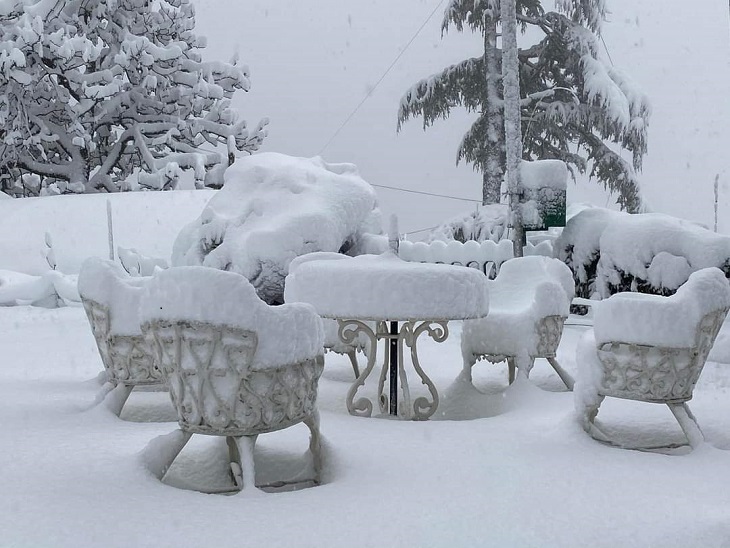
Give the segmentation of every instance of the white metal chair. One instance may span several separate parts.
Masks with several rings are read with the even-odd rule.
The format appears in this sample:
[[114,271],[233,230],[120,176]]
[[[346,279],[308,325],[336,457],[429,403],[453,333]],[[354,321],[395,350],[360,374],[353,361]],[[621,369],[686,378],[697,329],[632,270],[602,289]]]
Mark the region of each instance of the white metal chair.
[[705,439],[687,404],[730,306],[730,286],[723,273],[717,267],[694,272],[675,295],[669,297],[632,293],[619,293],[595,306],[594,329],[586,333],[577,349],[578,379],[576,386],[576,404],[584,429],[599,441],[634,449],[657,449],[661,447],[629,447],[613,442],[595,423],[600,405],[607,396],[644,402],[666,404],[674,415],[693,449]]
[[79,276],[78,283],[79,293],[97,345],[106,373],[106,381],[96,401],[104,400],[108,408],[118,417],[131,392],[136,386],[163,385],[161,374],[154,362],[151,345],[143,336],[140,326],[138,308],[148,278],[131,277],[115,262],[91,257],[83,263]]
[[559,260],[541,256],[530,256],[511,259],[503,263],[497,277],[489,282],[490,308],[488,317],[465,321],[462,330],[461,348],[464,364],[463,377],[471,383],[472,377],[472,368],[478,359],[485,359],[493,364],[507,360],[509,371],[509,383],[514,381],[516,368],[528,376],[536,358],[546,358],[569,390],[573,388],[573,378],[557,363],[556,354],[574,291],[574,283],[569,268]]
[[[142,307],[143,329],[154,341],[156,360],[169,387],[171,399],[177,411],[180,430],[167,436],[162,458],[148,460],[147,465],[160,480],[194,432],[226,437],[235,487],[233,491],[255,487],[254,446],[258,435],[283,429],[301,422],[309,427],[313,474],[308,480],[278,482],[264,487],[275,487],[305,481],[319,484],[321,465],[319,418],[316,406],[318,381],[323,368],[323,333],[321,321],[309,304],[293,304],[271,307],[259,299],[250,283],[241,275],[203,267],[181,267],[159,272],[151,279]],[[160,454],[159,443],[152,443],[148,452]]]

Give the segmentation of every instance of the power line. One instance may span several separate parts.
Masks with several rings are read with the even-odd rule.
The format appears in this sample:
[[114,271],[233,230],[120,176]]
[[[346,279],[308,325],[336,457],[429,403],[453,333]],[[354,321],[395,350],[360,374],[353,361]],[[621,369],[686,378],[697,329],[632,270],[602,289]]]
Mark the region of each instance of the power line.
[[481,204],[481,200],[472,199],[448,195],[415,190],[396,187],[386,185],[382,185],[376,184],[371,183],[371,186],[381,188],[409,193],[424,195],[428,196],[444,198],[463,201]]
[[355,108],[338,128],[318,153],[319,156],[324,152],[344,128],[356,114],[374,92],[408,49],[433,17],[445,0],[440,0],[439,2],[427,18],[418,29],[403,49],[398,54],[373,87],[372,87]]

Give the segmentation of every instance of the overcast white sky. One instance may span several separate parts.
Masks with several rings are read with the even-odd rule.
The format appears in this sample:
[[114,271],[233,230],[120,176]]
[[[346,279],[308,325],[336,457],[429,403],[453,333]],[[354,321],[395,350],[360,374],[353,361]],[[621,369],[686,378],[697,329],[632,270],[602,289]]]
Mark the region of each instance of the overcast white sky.
[[[436,6],[440,0],[210,0],[196,0],[198,32],[208,37],[209,47],[205,57],[227,59],[236,50],[252,70],[252,90],[235,101],[252,124],[262,116],[271,118],[270,135],[264,149],[300,156],[315,156],[371,88]],[[720,232],[730,232],[730,173],[727,150],[730,144],[730,26],[727,0],[606,0],[612,13],[603,33],[613,62],[643,86],[654,104],[649,136],[649,150],[641,180],[653,209],[712,225],[714,175],[721,175]],[[418,119],[410,122],[396,135],[396,114],[400,97],[413,82],[457,61],[480,53],[480,37],[452,32],[442,39],[440,29],[445,0],[431,21],[368,100],[322,155],[327,161],[356,163],[365,179],[374,184],[402,187],[480,200],[481,181],[469,166],[454,167],[454,157],[460,138],[470,124],[470,116],[460,111],[424,133]],[[384,214],[398,213],[402,231],[413,231],[431,226],[476,206],[472,203],[377,189]],[[602,206],[613,202],[592,181],[569,185],[569,201],[591,201]]]

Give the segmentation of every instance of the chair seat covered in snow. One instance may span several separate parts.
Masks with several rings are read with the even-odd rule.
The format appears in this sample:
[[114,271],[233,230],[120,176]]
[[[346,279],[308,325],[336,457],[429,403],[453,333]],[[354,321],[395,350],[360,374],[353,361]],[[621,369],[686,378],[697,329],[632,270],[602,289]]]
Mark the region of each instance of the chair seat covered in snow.
[[471,369],[478,359],[483,358],[493,363],[507,361],[509,369],[509,383],[513,382],[517,367],[528,376],[536,358],[546,358],[568,388],[572,389],[573,379],[557,362],[556,353],[574,293],[574,284],[570,269],[559,260],[541,256],[530,256],[508,260],[504,263],[497,278],[489,281],[490,308],[488,317],[464,321],[461,343],[465,378],[471,382],[472,376]]
[[101,392],[108,406],[118,416],[133,388],[142,385],[163,385],[161,374],[154,362],[152,348],[142,334],[138,313],[139,304],[148,278],[131,277],[115,262],[98,258],[90,258],[83,263],[78,280],[78,290],[105,369],[107,381]]
[[180,429],[169,436],[164,455],[152,468],[160,480],[193,433],[223,436],[227,438],[232,471],[237,490],[255,487],[253,452],[257,436],[304,422],[310,429],[310,450],[313,460],[314,474],[310,481],[319,482],[320,462],[320,444],[319,421],[316,405],[318,383],[323,367],[323,329],[320,319],[310,305],[290,304],[272,307],[260,300],[251,284],[241,275],[205,267],[179,267],[156,273],[149,283],[141,309],[144,330],[154,341],[156,360],[169,387],[171,399],[177,412]]
[[578,381],[576,385],[576,405],[582,419],[585,430],[598,440],[611,443],[607,436],[594,424],[601,402],[608,396],[645,402],[666,404],[675,416],[692,447],[697,447],[703,440],[703,436],[686,402],[692,398],[694,388],[730,306],[730,285],[721,270],[713,267],[697,271],[671,297],[634,293],[618,293],[595,306],[594,328],[585,334],[577,349]]

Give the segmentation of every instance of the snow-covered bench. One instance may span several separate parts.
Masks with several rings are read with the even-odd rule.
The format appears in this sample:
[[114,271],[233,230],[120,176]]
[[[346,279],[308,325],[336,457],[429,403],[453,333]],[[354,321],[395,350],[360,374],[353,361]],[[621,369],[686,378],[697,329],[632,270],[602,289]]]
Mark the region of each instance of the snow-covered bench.
[[251,284],[241,275],[204,267],[178,267],[156,273],[149,282],[140,311],[144,330],[154,341],[156,360],[169,387],[171,399],[177,412],[180,430],[168,435],[164,442],[153,443],[148,451],[159,456],[147,465],[160,480],[193,433],[226,436],[236,490],[255,486],[253,451],[257,436],[303,422],[311,429],[310,450],[313,460],[314,476],[308,480],[319,483],[320,461],[319,419],[316,404],[318,381],[323,368],[323,331],[321,321],[311,306],[304,304],[289,304],[273,307],[260,300]]
[[607,396],[668,405],[693,448],[703,442],[703,436],[687,404],[730,305],[730,286],[722,271],[714,267],[694,272],[673,296],[667,297],[635,293],[619,293],[595,306],[594,329],[586,333],[577,348],[578,378],[576,389],[576,404],[586,431],[599,440],[610,443],[609,438],[594,424],[602,400]]
[[482,319],[464,321],[463,325],[461,347],[464,364],[464,378],[471,382],[472,376],[471,369],[478,359],[484,358],[493,363],[507,361],[509,369],[509,382],[514,381],[515,369],[519,368],[527,377],[536,358],[546,358],[568,388],[572,389],[573,382],[571,376],[556,361],[556,353],[574,292],[574,283],[569,268],[559,260],[540,256],[532,256],[507,260],[496,279],[489,281],[490,306],[489,315]]
[[107,380],[98,399],[105,398],[108,407],[118,416],[135,385],[162,385],[161,374],[154,362],[151,347],[142,334],[138,313],[139,304],[148,278],[132,278],[115,262],[91,257],[83,263],[78,280],[78,290],[104,366]]

